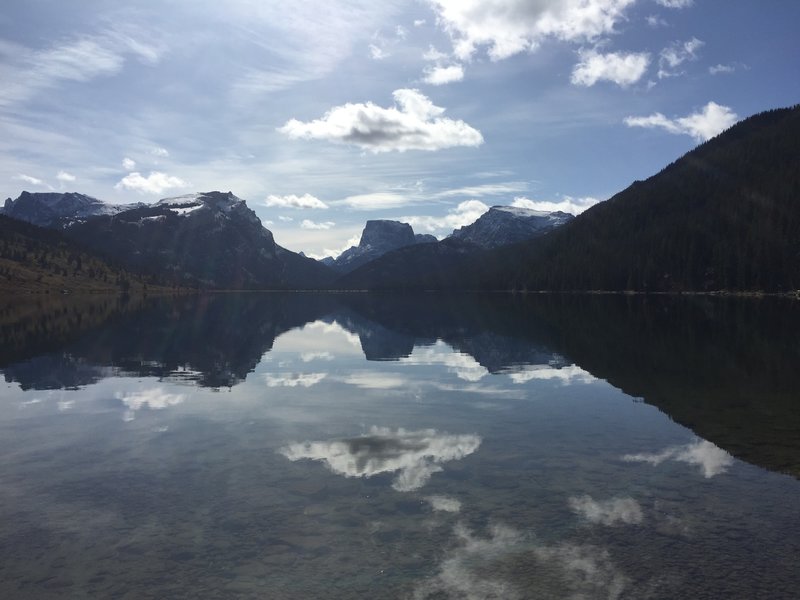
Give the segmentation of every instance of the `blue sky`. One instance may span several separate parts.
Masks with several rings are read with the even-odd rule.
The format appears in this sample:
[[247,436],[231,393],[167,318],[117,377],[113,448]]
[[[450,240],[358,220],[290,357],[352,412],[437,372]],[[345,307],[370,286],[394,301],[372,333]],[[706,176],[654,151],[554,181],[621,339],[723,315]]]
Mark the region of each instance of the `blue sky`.
[[368,218],[388,218],[409,221],[417,231],[442,236],[478,217],[489,205],[506,204],[577,212],[654,173],[702,141],[750,114],[800,102],[800,2],[789,0],[451,0],[260,1],[252,0],[139,2],[6,0],[0,9],[0,179],[4,196],[16,197],[21,191],[80,191],[111,202],[149,201],[198,191],[229,190],[246,199],[282,246],[320,256],[351,246]]

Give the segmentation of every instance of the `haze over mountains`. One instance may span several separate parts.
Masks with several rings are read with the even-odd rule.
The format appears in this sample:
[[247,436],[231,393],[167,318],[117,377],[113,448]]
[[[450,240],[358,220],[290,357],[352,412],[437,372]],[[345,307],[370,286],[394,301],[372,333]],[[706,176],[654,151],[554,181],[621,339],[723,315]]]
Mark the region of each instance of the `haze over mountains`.
[[786,291],[800,289],[800,106],[757,114],[700,146],[644,182],[639,182],[576,217],[562,212],[546,213],[498,205],[440,242],[432,236],[416,235],[409,224],[386,220],[368,220],[358,245],[320,262],[280,247],[252,210],[233,193],[209,192],[164,199],[153,204],[111,205],[82,194],[22,194],[15,200],[5,200],[3,215],[55,230],[92,253],[163,283],[209,289],[470,289],[691,291],[736,290]]

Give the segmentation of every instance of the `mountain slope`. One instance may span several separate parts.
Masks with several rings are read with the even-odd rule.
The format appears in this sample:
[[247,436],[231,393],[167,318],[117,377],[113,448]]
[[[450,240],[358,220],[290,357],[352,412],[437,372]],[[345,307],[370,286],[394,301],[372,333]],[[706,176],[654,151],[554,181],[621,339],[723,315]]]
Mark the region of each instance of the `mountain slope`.
[[149,287],[153,292],[157,289],[149,279],[109,264],[106,260],[89,252],[82,246],[67,238],[60,232],[43,228],[21,221],[0,215],[0,294],[12,294],[68,291],[73,292],[141,292]]
[[65,231],[68,236],[85,241],[87,245],[120,261],[131,269],[165,276],[172,281],[203,287],[234,289],[276,289],[321,287],[333,280],[333,272],[327,267],[283,248],[275,243],[272,233],[262,226],[261,222],[245,202],[231,193],[209,192],[161,200],[156,204],[142,206],[113,215],[100,216],[72,225]]
[[75,193],[34,193],[23,191],[17,199],[7,198],[0,212],[6,216],[31,223],[42,227],[61,228],[75,221],[102,215],[112,215],[140,205],[113,205],[83,194]]
[[426,252],[416,248],[405,248],[387,255],[342,279],[342,287],[362,289],[477,289],[702,291],[719,290],[780,292],[800,288],[800,106],[763,112],[747,119],[690,152],[644,182],[637,182],[607,201],[598,204],[556,230],[531,241],[492,250]]
[[555,212],[547,212],[509,206],[493,206],[473,223],[455,230],[450,237],[473,243],[485,248],[492,248],[532,239],[549,232],[571,220],[573,215],[559,211]]

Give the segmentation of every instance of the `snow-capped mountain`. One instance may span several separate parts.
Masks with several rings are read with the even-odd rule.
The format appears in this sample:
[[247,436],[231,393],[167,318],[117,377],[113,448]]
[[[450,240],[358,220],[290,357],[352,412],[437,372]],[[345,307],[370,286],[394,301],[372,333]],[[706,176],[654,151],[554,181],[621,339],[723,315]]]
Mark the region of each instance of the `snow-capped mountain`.
[[368,220],[365,225],[359,244],[346,250],[335,259],[326,259],[322,261],[342,273],[347,273],[393,250],[415,244],[437,242],[436,238],[432,235],[422,234],[415,234],[410,224],[389,220]]
[[165,199],[111,215],[102,215],[73,224],[64,230],[66,234],[80,240],[92,249],[112,257],[134,270],[156,273],[183,284],[217,288],[304,288],[324,285],[332,280],[333,274],[328,268],[311,259],[303,257],[276,244],[272,234],[243,200],[231,193],[215,191]]
[[75,222],[102,215],[113,215],[125,210],[142,206],[142,204],[126,205],[116,205],[79,193],[34,193],[23,191],[17,199],[8,198],[1,209],[0,213],[13,218],[31,223],[38,226],[54,228],[62,228]]
[[476,244],[485,248],[492,248],[531,239],[544,234],[566,223],[574,217],[570,214],[559,211],[553,212],[540,211],[524,208],[509,206],[493,206],[473,223],[455,230],[449,237]]

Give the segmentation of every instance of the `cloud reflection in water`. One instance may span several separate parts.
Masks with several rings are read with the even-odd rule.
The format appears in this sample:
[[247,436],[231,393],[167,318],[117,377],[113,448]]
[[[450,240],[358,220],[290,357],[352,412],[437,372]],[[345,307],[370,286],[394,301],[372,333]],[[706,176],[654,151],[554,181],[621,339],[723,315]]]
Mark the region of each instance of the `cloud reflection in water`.
[[482,439],[474,434],[451,435],[431,429],[410,431],[400,428],[396,430],[380,427],[372,427],[367,434],[357,437],[326,441],[294,443],[279,449],[280,453],[291,461],[306,459],[324,462],[331,471],[346,477],[370,477],[384,473],[398,473],[391,485],[395,490],[405,492],[419,489],[427,483],[433,473],[442,471],[441,463],[461,459],[477,450]]
[[692,465],[699,466],[705,478],[710,478],[727,471],[734,462],[732,456],[712,443],[704,440],[698,440],[682,446],[669,447],[658,453],[645,453],[624,455],[621,459],[627,462],[645,462],[657,466],[668,460],[686,463]]

